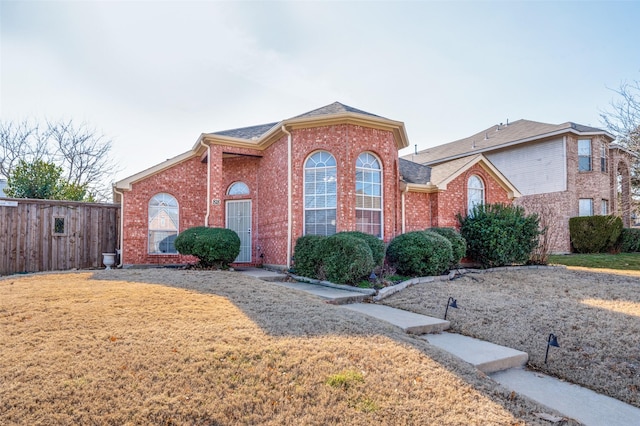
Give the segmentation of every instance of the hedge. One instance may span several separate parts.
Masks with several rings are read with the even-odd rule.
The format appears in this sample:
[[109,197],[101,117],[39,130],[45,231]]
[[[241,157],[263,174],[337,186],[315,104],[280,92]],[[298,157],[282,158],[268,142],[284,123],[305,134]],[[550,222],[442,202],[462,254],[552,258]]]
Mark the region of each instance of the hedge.
[[569,224],[570,238],[572,246],[575,252],[582,253],[601,253],[613,250],[622,232],[623,226],[621,218],[616,216],[607,216],[597,215],[595,216],[584,216],[569,218]]

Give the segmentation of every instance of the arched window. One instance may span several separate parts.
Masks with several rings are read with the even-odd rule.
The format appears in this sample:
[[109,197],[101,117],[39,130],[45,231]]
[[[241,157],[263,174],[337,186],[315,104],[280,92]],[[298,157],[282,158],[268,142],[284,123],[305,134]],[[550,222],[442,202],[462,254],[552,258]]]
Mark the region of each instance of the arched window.
[[149,254],[160,254],[177,253],[173,243],[178,234],[179,217],[177,200],[171,195],[164,193],[159,193],[150,199],[148,211],[148,239],[149,243],[148,250]]
[[330,153],[323,151],[318,151],[310,156],[305,162],[304,173],[304,207],[305,211],[304,218],[304,234],[321,235],[331,235],[336,233],[336,206],[337,202],[336,165],[335,158]]
[[360,154],[356,162],[356,230],[382,238],[382,170],[379,160],[371,153],[366,152]]
[[234,183],[228,188],[227,195],[248,195],[250,192],[249,187],[243,182],[239,181]]
[[484,204],[485,200],[485,192],[484,185],[481,179],[477,175],[473,175],[468,179],[467,190],[468,210],[468,214],[472,213],[474,206]]

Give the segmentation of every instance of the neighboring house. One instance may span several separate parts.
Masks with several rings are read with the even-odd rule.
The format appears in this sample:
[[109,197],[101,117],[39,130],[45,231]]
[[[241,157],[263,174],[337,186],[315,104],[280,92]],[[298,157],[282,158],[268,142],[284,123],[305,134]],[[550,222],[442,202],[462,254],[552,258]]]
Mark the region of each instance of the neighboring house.
[[121,261],[123,265],[176,264],[195,261],[191,257],[178,255],[172,241],[179,232],[195,226],[227,227],[237,232],[241,239],[241,252],[235,263],[250,265],[262,264],[283,267],[290,266],[297,237],[308,234],[329,235],[340,231],[357,230],[371,234],[387,241],[404,232],[438,226],[456,226],[456,213],[466,213],[471,205],[487,202],[509,202],[520,194],[516,188],[486,156],[481,154],[429,167],[398,158],[398,151],[410,144],[403,123],[362,111],[337,102],[283,121],[233,130],[202,134],[189,151],[116,183],[114,187],[115,199],[122,204]]
[[570,252],[568,224],[569,218],[576,216],[613,214],[621,216],[626,227],[630,226],[630,163],[632,154],[613,142],[614,137],[604,130],[569,122],[557,125],[524,120],[519,120],[512,123],[496,125],[467,138],[424,150],[404,158],[433,168],[446,167],[457,161],[469,161],[479,155],[486,157],[523,195],[514,202],[530,211],[539,213],[550,230],[552,238],[552,250],[558,252]]

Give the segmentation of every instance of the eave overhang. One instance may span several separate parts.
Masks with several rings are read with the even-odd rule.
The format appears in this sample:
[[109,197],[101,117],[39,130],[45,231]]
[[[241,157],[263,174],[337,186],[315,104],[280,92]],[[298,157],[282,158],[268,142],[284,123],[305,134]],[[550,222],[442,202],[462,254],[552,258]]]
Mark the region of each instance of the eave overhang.
[[616,139],[615,137],[606,131],[592,132],[581,132],[572,128],[567,129],[562,129],[550,132],[516,140],[493,146],[471,150],[471,151],[453,155],[435,160],[422,163],[424,165],[430,166],[469,156],[470,155],[481,154],[494,151],[513,146],[536,141],[540,141],[557,136],[561,136],[570,133],[579,136],[604,136],[609,139],[610,142]]
[[215,144],[249,149],[264,150],[282,137],[286,135],[282,129],[283,126],[289,130],[327,126],[342,124],[349,124],[368,127],[392,132],[394,137],[398,151],[409,146],[408,137],[405,130],[404,123],[380,117],[371,116],[350,112],[344,113],[287,119],[275,125],[268,131],[258,138],[252,139],[244,139],[218,135],[214,133],[202,133],[192,149],[201,154],[205,149],[202,144],[208,145]]

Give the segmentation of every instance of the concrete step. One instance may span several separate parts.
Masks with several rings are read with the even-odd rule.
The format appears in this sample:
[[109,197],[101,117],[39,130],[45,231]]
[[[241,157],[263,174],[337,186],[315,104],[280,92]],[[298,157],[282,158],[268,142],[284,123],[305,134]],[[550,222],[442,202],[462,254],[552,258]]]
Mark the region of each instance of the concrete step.
[[602,395],[588,389],[536,372],[519,369],[512,369],[495,373],[490,375],[493,379],[507,388],[526,396],[540,403],[582,423],[587,426],[615,426],[640,425],[640,409],[610,397]]
[[528,355],[527,353],[470,337],[448,332],[440,334],[421,336],[431,344],[440,348],[452,354],[473,365],[481,371],[487,374],[516,367],[522,367],[528,362]]
[[266,281],[272,282],[277,281],[282,281],[287,278],[286,274],[271,271],[259,268],[236,268],[236,272],[237,271],[249,276]]
[[394,308],[388,306],[368,303],[344,305],[345,308],[365,314],[372,317],[386,321],[403,329],[406,333],[415,334],[437,333],[449,328],[450,323],[447,321]]
[[370,296],[360,292],[346,290],[314,284],[295,282],[273,282],[273,284],[306,292],[322,298],[330,303],[339,305],[351,303],[360,303]]

